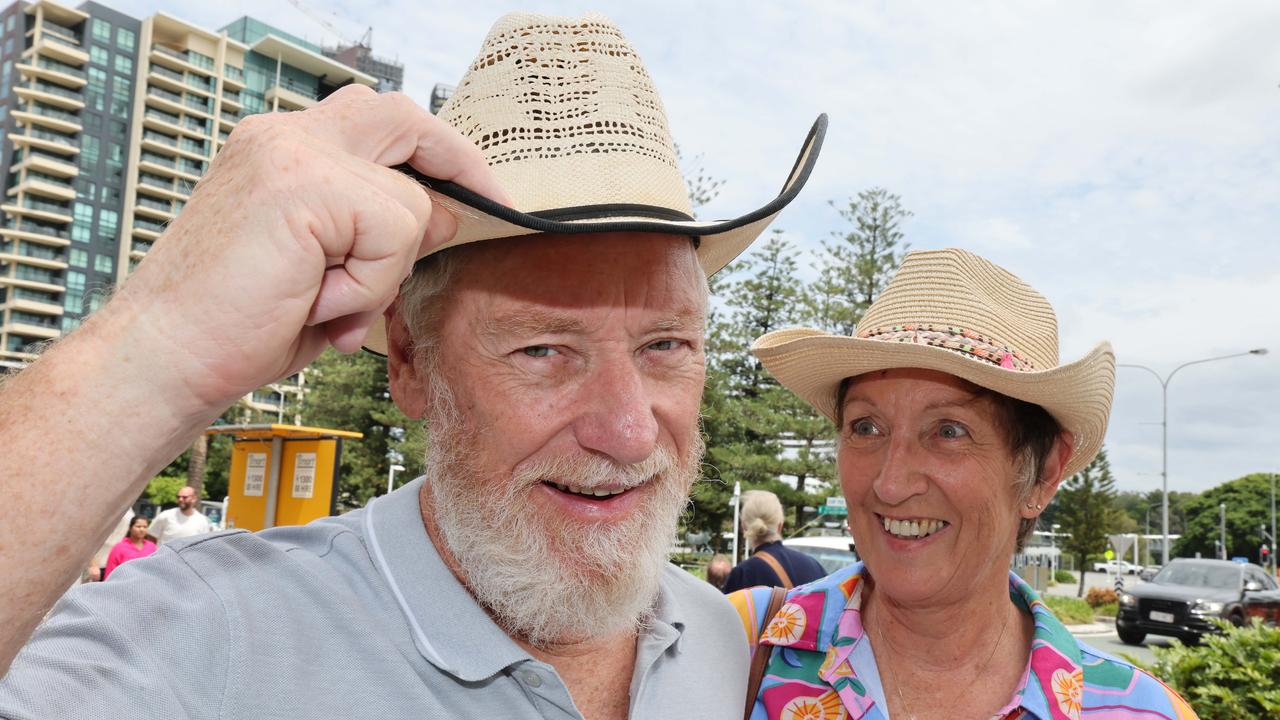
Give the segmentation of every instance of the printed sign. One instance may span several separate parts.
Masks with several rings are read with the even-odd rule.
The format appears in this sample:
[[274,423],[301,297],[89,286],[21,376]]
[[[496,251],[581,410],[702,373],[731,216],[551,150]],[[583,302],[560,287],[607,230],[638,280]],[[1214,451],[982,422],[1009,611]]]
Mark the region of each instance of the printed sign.
[[298,453],[295,457],[294,473],[292,489],[292,498],[312,498],[314,491],[316,461],[317,453]]
[[243,494],[247,496],[263,496],[264,490],[267,462],[267,453],[247,453],[246,470]]
[[831,496],[827,498],[826,506],[831,507],[846,508],[847,506],[845,496]]

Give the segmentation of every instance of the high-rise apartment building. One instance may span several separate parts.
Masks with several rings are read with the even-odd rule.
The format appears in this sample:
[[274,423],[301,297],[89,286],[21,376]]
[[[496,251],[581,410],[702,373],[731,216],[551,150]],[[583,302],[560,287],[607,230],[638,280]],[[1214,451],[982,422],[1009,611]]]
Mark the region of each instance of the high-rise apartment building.
[[[47,0],[32,3],[16,2],[0,12],[0,118],[5,136],[0,163],[5,192],[0,204],[0,369],[20,367],[35,357],[36,346],[75,328],[137,264],[178,212],[241,118],[254,113],[303,109],[351,82],[376,87],[378,79],[323,55],[318,47],[246,16],[215,32],[163,13],[139,20],[92,1],[72,8]],[[253,393],[244,403],[263,412],[281,412],[288,393],[300,392],[297,378]]]

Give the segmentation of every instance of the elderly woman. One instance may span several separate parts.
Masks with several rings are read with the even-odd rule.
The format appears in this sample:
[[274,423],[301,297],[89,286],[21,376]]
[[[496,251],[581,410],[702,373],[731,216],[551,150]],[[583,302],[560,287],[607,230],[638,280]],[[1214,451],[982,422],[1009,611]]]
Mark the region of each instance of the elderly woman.
[[1114,379],[1114,354],[1105,342],[1071,364],[1059,364],[1055,313],[1041,295],[1004,269],[962,250],[913,252],[859,324],[857,337],[835,336],[803,328],[766,334],[752,348],[772,374],[838,426],[838,472],[849,510],[849,525],[863,562],[788,594],[786,602],[762,630],[769,590],[759,588],[733,596],[765,669],[747,713],[750,718],[820,719],[989,718],[1056,720],[1103,712],[1110,718],[1195,718],[1187,703],[1157,680],[1135,667],[1076,641],[1029,586],[1010,572],[1010,558],[1026,539],[1062,480],[1085,467],[1100,449],[1109,415]]
[[775,586],[790,588],[805,584],[823,577],[826,573],[821,564],[811,556],[785,547],[782,542],[781,532],[784,525],[784,511],[777,494],[763,490],[751,490],[742,494],[741,529],[752,554],[732,569],[723,587],[725,594],[755,586]]

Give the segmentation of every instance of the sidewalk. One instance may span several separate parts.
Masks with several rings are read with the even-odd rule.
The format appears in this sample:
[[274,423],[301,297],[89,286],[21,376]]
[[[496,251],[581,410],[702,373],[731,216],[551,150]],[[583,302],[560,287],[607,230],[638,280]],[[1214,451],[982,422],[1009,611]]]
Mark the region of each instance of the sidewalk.
[[1115,633],[1115,626],[1114,619],[1103,616],[1095,617],[1095,622],[1088,624],[1069,624],[1065,625],[1066,629],[1073,635],[1080,636],[1103,635],[1109,635]]

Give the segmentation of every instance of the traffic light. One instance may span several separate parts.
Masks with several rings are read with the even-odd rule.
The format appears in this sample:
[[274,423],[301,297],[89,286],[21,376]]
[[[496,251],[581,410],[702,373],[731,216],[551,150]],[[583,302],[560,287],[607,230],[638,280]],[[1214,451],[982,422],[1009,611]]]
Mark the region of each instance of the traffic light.
[[1268,546],[1264,544],[1260,549],[1260,565],[1267,566],[1270,556],[1270,550]]

